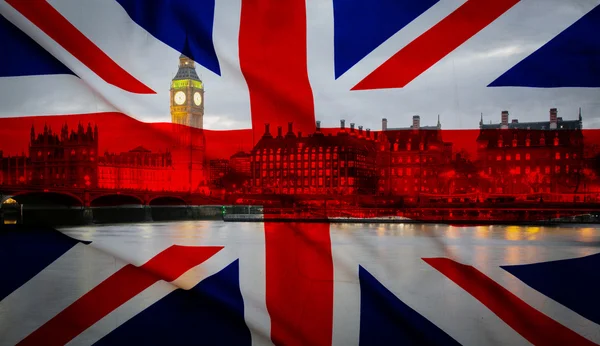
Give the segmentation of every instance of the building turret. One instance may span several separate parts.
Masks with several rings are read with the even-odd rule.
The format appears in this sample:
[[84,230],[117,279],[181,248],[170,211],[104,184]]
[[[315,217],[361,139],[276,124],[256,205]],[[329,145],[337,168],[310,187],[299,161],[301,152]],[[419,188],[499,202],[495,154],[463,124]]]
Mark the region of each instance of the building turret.
[[501,116],[501,129],[508,129],[509,116],[509,112],[507,111],[502,111]]
[[415,115],[414,117],[413,115],[413,119],[412,128],[415,129],[419,129],[420,127],[420,117],[419,115]]
[[557,121],[558,123],[557,114],[557,108],[551,108],[550,111],[550,122],[549,126],[551,130],[553,130],[557,128]]
[[293,122],[288,122],[288,129],[287,133],[285,137],[288,138],[295,138],[296,136],[293,131]]
[[93,140],[93,135],[92,128],[90,123],[88,123],[87,132],[86,131],[86,136],[88,139]]

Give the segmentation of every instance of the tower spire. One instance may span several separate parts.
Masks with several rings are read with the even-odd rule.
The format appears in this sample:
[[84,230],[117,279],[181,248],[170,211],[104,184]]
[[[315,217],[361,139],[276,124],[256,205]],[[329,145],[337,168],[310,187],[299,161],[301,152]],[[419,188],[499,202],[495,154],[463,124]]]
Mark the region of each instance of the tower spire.
[[480,117],[480,121],[479,125],[480,123],[480,128],[484,127],[483,126],[483,114],[482,111]]
[[437,124],[437,128],[440,129],[441,129],[440,115],[438,113]]

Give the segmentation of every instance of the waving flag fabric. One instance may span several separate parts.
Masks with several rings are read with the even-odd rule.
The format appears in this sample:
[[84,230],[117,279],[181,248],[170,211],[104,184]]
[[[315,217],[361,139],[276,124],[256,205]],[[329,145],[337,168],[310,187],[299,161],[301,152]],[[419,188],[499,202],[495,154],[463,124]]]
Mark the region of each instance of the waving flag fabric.
[[[501,235],[474,227],[396,224],[388,227],[326,223],[321,221],[385,216],[393,220],[480,220],[506,222],[565,220],[576,222],[598,220],[600,189],[598,99],[600,84],[600,0],[384,0],[372,1],[336,0],[154,0],[1,0],[0,5],[0,199],[2,211],[23,222],[49,219],[71,224],[213,217],[214,207],[230,203],[248,209],[260,204],[258,223],[200,222],[52,229],[2,226],[0,237],[0,344],[223,344],[227,345],[532,344],[589,345],[599,344],[597,230],[503,226]],[[281,222],[288,210],[297,222]]]
[[[135,1],[111,1],[104,3],[60,1],[8,1],[2,3],[3,41],[11,56],[3,64],[2,77],[30,76],[26,78],[2,78],[2,84],[32,88],[28,94],[13,86],[12,93],[3,93],[3,116],[87,113],[116,110],[141,120],[168,121],[168,85],[175,72],[177,58],[180,52],[195,60],[204,81],[213,95],[207,105],[206,128],[249,128],[251,116],[250,107],[259,107],[261,94],[281,92],[274,100],[284,99],[296,112],[313,112],[326,126],[335,126],[341,117],[375,129],[381,118],[400,117],[420,113],[432,124],[439,113],[446,128],[476,128],[481,112],[495,122],[500,110],[511,107],[522,118],[543,119],[547,108],[554,106],[574,114],[579,107],[594,113],[592,97],[596,91],[575,88],[598,88],[597,3],[593,1],[579,1],[568,4],[558,2],[553,6],[537,1],[379,1],[367,4],[349,1],[293,3],[280,8],[271,3],[236,2],[225,4],[208,1],[156,1],[147,4]],[[43,96],[46,83],[53,83],[52,94]],[[514,102],[535,98],[535,106]],[[426,107],[432,97],[436,99],[435,107]],[[425,87],[428,91],[428,97],[420,96]],[[361,114],[374,114],[374,120]]]
[[[592,345],[599,342],[597,315],[598,298],[592,293],[598,282],[594,269],[599,259],[595,246],[574,246],[560,240],[575,229],[511,229],[512,240],[502,238],[502,232],[491,236],[460,227],[440,228],[420,235],[418,226],[401,226],[410,235],[400,238],[393,231],[355,225],[311,224],[310,228],[297,224],[268,224],[264,235],[259,224],[249,228],[229,223],[216,228],[207,223],[194,223],[182,228],[166,223],[153,228],[163,236],[154,236],[152,243],[140,236],[145,225],[84,227],[63,230],[67,235],[47,229],[6,228],[1,234],[3,285],[0,319],[1,345],[72,344],[124,344],[134,342],[149,344],[358,344],[363,345],[404,343],[440,345],[457,344],[551,344]],[[536,235],[556,244],[553,248],[544,247],[548,242],[533,239]],[[529,262],[517,253],[527,249]],[[116,232],[122,233],[120,239],[110,235]],[[287,256],[277,255],[285,247]],[[477,256],[492,255],[483,261]],[[561,280],[566,276],[572,278],[568,283]]]

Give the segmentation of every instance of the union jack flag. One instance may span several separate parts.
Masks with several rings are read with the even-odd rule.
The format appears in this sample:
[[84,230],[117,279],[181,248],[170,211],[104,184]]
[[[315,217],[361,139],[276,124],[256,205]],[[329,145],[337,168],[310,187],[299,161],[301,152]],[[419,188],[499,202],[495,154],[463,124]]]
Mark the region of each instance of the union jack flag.
[[[192,223],[173,230],[168,223],[156,226],[164,232],[145,237],[146,226],[104,227],[97,232],[74,229],[61,232],[1,230],[0,344],[116,344],[123,343],[174,344],[193,342],[205,344],[492,344],[587,344],[600,343],[596,230],[580,230],[583,245],[563,240],[573,234],[545,232],[552,242],[535,245],[537,230],[507,230],[505,239],[455,227],[417,234],[419,226],[395,226],[387,230],[356,226],[266,222],[247,225]],[[172,63],[182,54],[194,59],[207,89],[206,129],[251,128],[260,136],[265,122],[281,126],[292,120],[300,131],[313,131],[317,117],[330,126],[342,118],[376,127],[376,116],[396,119],[419,112],[431,122],[441,113],[451,127],[476,127],[481,112],[492,115],[510,106],[534,120],[539,107],[594,109],[600,84],[599,0],[571,1],[512,0],[316,1],[269,1],[247,0],[220,2],[212,0],[134,1],[7,0],[0,2],[0,35],[4,54],[0,69],[0,117],[123,114],[143,121],[168,121],[169,84],[175,73]],[[399,234],[414,234],[409,243]],[[479,235],[491,241],[481,245]]]

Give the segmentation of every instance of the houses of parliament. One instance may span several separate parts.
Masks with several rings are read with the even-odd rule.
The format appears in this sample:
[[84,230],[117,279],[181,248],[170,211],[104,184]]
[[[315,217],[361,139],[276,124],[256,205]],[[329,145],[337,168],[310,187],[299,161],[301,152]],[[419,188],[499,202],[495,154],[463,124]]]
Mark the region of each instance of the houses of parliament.
[[194,61],[181,54],[178,70],[170,84],[170,111],[173,127],[171,133],[167,133],[171,138],[169,147],[150,150],[141,143],[128,151],[117,153],[106,152],[102,154],[98,144],[103,131],[93,124],[78,124],[73,131],[66,123],[56,133],[47,124],[41,132],[36,132],[35,125],[31,127],[28,150],[20,155],[6,157],[0,149],[0,185],[26,185],[50,187],[124,189],[158,191],[182,191],[199,192],[205,184],[204,171],[205,142],[203,133],[204,97],[204,86],[195,69]]

